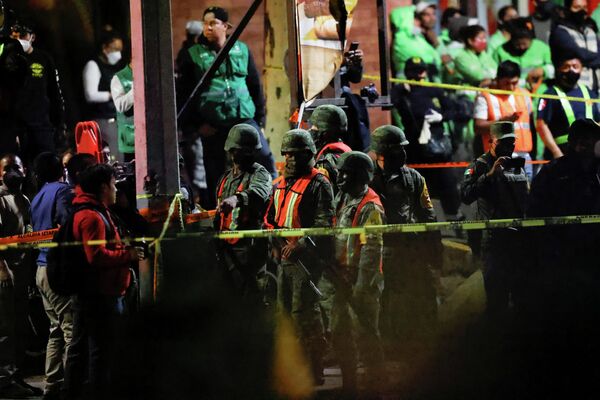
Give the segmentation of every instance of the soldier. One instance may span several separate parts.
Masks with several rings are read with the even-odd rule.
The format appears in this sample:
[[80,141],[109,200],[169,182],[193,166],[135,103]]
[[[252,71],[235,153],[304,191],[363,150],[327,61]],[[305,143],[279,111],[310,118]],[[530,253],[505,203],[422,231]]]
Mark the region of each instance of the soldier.
[[[384,235],[385,250],[383,267],[385,282],[382,304],[382,333],[392,345],[401,340],[406,351],[412,346],[424,346],[423,339],[430,339],[435,330],[437,315],[436,293],[430,267],[437,268],[441,266],[441,241],[438,233],[430,234],[392,234]],[[387,224],[401,224],[423,222],[436,222],[436,217],[425,180],[417,171],[405,165],[406,159],[405,147],[409,143],[403,131],[396,126],[387,125],[375,129],[372,135],[372,148],[376,156],[376,167],[373,181],[371,186],[380,197],[384,207]]]
[[[461,190],[462,200],[466,205],[477,201],[477,218],[484,220],[491,219],[520,218],[524,217],[526,200],[528,192],[528,181],[523,167],[524,159],[520,158],[521,165],[514,164],[519,158],[511,159],[515,146],[516,135],[513,122],[495,122],[490,129],[490,149],[476,160],[467,168]],[[508,311],[510,295],[515,302],[514,283],[514,274],[518,271],[517,264],[523,259],[519,253],[520,233],[513,228],[485,231],[482,238],[482,247],[485,267],[484,274],[484,282],[487,298],[487,310],[490,316],[497,317]]]
[[[271,203],[267,215],[268,227],[284,228],[332,227],[334,218],[333,199],[333,191],[328,179],[314,167],[315,145],[308,131],[296,129],[287,132],[283,137],[281,151],[286,160],[283,178],[275,187]],[[321,274],[320,268],[313,264],[317,261],[314,256],[307,262],[306,257],[307,238],[288,238],[280,241],[274,237],[273,242],[275,257],[279,262],[278,272],[279,284],[278,300],[281,308],[290,313],[296,324],[300,338],[309,357],[315,379],[318,384],[323,383],[322,359],[325,342],[318,294],[314,287]],[[321,250],[319,257],[326,262],[331,251],[330,241],[326,238],[316,238]]]
[[[335,252],[338,272],[332,312],[332,340],[342,372],[344,392],[349,396],[356,393],[357,345],[366,368],[367,380],[367,391],[372,392],[378,389],[377,381],[382,377],[383,355],[378,327],[379,303],[383,281],[381,267],[382,263],[383,239],[381,234],[361,235],[337,235],[335,241]],[[339,172],[337,184],[339,191],[335,199],[337,227],[356,227],[370,225],[382,225],[384,221],[384,211],[379,196],[368,185],[373,178],[374,168],[372,160],[362,152],[352,151],[341,156],[337,164]]]
[[346,136],[348,125],[347,117],[342,109],[334,105],[321,105],[314,110],[309,121],[311,124],[310,133],[317,149],[316,166],[321,172],[329,178],[333,186],[334,193],[337,190],[336,185],[337,174],[336,163],[341,154],[353,150],[343,142],[342,137]]
[[[233,167],[220,178],[216,195],[218,206],[214,221],[215,228],[220,231],[251,229],[257,229],[261,227],[271,191],[272,183],[271,176],[265,168],[256,162],[256,154],[262,147],[258,131],[252,125],[244,124],[239,124],[232,127],[225,143],[225,151],[229,154]],[[267,248],[263,239],[239,239],[226,239],[219,243],[219,258],[225,268],[226,278],[233,287],[243,295],[257,293],[257,272],[264,265]]]
[[[352,150],[340,139],[347,134],[348,123],[346,115],[342,109],[334,105],[325,104],[317,107],[313,112],[309,121],[311,124],[310,132],[317,149],[316,164],[316,168],[322,173],[329,178],[335,195],[337,188],[336,183],[338,175],[336,163],[341,155]],[[319,289],[322,294],[320,301],[324,327],[327,339],[329,339],[331,334],[331,318],[333,295],[335,291],[334,285],[328,271],[325,271],[319,283]],[[330,360],[331,347],[329,348],[326,359]]]

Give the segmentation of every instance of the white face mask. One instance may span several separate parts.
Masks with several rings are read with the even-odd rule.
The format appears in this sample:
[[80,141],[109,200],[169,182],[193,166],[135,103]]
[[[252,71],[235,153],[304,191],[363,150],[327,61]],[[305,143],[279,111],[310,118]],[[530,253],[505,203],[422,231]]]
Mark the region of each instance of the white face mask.
[[23,48],[24,52],[26,53],[31,49],[32,45],[30,40],[18,39]]
[[600,159],[600,141],[597,141],[594,146],[594,154],[595,158]]
[[106,56],[107,60],[110,65],[114,65],[118,63],[121,60],[122,56],[120,51],[112,51],[114,52],[107,53]]

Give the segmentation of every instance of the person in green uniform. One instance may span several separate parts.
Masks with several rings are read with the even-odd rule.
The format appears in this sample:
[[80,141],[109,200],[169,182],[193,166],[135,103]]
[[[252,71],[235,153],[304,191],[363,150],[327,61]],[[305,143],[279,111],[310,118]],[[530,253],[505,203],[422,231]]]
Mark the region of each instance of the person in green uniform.
[[[385,283],[382,299],[381,331],[387,350],[397,355],[417,356],[428,346],[436,331],[437,307],[433,269],[438,271],[441,266],[442,246],[439,234],[385,234],[383,270]],[[404,133],[399,127],[387,125],[376,128],[372,134],[372,149],[376,157],[376,166],[371,187],[381,198],[388,224],[401,224],[423,222],[436,222],[436,216],[425,180],[420,173],[406,165],[406,155],[405,146],[409,144]]]
[[498,47],[502,45],[510,39],[510,33],[508,29],[508,22],[519,17],[518,13],[516,9],[513,5],[502,6],[498,11],[497,16],[497,29],[495,33],[491,36],[488,45],[488,50],[492,55]]
[[[366,387],[367,395],[375,395],[383,376],[383,355],[378,325],[381,292],[383,285],[383,276],[381,270],[383,243],[382,235],[378,233],[357,235],[336,235],[335,242],[336,269],[342,279],[337,282],[333,301],[332,320],[332,340],[342,372],[344,393],[350,398],[356,398],[357,347],[366,368]],[[385,218],[380,198],[368,185],[373,178],[374,164],[370,157],[362,152],[353,151],[342,154],[337,163],[339,174],[337,184],[339,191],[335,199],[337,227],[358,227],[372,225],[383,225]]]
[[439,81],[439,75],[441,71],[442,62],[441,57],[435,47],[429,43],[425,36],[421,27],[415,23],[415,6],[407,6],[405,7],[399,7],[391,11],[390,18],[393,33],[391,57],[392,59],[392,71],[395,77],[402,78],[404,71],[404,65],[409,58],[414,57],[420,57],[428,66],[429,75],[433,81]]
[[[308,254],[308,239],[304,237],[274,238],[272,240],[274,258],[278,264],[278,302],[281,309],[290,314],[295,323],[298,335],[310,362],[316,383],[320,384],[324,383],[322,361],[325,344],[321,311],[319,305],[319,294],[314,289],[322,274],[317,258],[325,262],[331,262],[331,241],[329,237],[315,237],[314,241],[318,245],[319,255]],[[281,152],[285,159],[285,167],[283,177],[274,188],[271,202],[266,215],[267,227],[286,228],[332,227],[334,223],[333,193],[330,181],[314,167],[316,148],[309,132],[301,129],[295,129],[284,133],[282,140]]]
[[126,67],[116,73],[112,78],[110,87],[111,91],[111,95],[117,112],[118,146],[118,152],[123,153],[125,161],[131,161],[135,155],[134,109],[134,102],[133,79],[132,69],[130,63]]
[[[550,50],[549,46],[540,40],[536,39],[532,24],[523,18],[519,18],[511,21],[509,24],[509,30],[511,34],[510,40],[497,48],[493,55],[494,60],[499,64],[508,60],[514,62],[520,66],[521,70],[521,78],[519,82],[519,86],[524,87],[537,88],[543,80],[554,78],[554,67],[552,63]],[[532,29],[527,29],[529,25]]]
[[[238,124],[231,128],[225,143],[225,150],[228,154],[233,167],[225,173],[218,182],[216,195],[217,203],[217,212],[214,219],[214,226],[217,231],[224,231],[258,229],[262,226],[264,214],[270,197],[272,186],[272,180],[268,171],[261,165],[256,162],[256,154],[262,148],[259,134],[255,127],[247,124]],[[262,239],[247,238],[222,240],[218,244],[218,257],[223,269],[226,280],[234,291],[243,296],[258,295],[257,275],[260,268],[265,264],[267,251],[266,242]]]
[[497,67],[496,63],[486,50],[487,46],[487,36],[484,28],[480,24],[463,27],[462,32],[463,40],[465,44],[465,48],[458,53],[454,61],[458,78],[462,83],[473,86],[481,86],[485,87],[490,85],[496,73]]

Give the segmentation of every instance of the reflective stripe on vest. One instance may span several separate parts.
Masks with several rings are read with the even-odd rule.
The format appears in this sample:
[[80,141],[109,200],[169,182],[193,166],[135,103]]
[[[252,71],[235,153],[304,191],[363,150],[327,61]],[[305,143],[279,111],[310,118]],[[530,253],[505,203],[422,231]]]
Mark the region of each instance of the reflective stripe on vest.
[[[569,127],[575,120],[574,112],[570,101],[566,99],[566,94],[557,86],[553,86],[560,98],[561,105],[565,113]],[[591,102],[585,101],[585,117],[593,120],[593,111]],[[586,86],[578,82],[578,86],[582,93],[585,100],[590,100],[590,95],[588,90]],[[556,137],[554,139],[557,145],[561,145],[568,142],[568,134],[564,134]]]
[[281,180],[274,193],[275,221],[277,228],[302,228],[298,212],[298,208],[304,193],[310,183],[317,175],[321,174],[317,169],[313,168],[309,174],[299,178],[289,189],[286,188],[287,184],[285,178]]
[[0,44],[0,57],[3,53],[4,49],[4,43]]
[[[220,222],[219,231],[234,231],[238,229],[238,220],[240,217],[240,207],[235,207],[226,217],[222,212],[220,215]],[[224,188],[227,181],[226,176],[222,181],[217,194],[217,205],[220,205]],[[236,190],[236,194],[241,193],[244,189],[244,177],[239,185]],[[239,240],[239,238],[234,238],[232,239],[225,239],[228,243],[233,244],[237,243]]]
[[352,150],[349,146],[344,143],[340,141],[341,142],[338,142],[330,143],[324,146],[321,151],[317,154],[316,159],[317,160],[319,160],[325,153],[330,152],[344,153],[352,151]]
[[[498,96],[486,92],[482,93],[488,107],[488,121],[496,121],[511,115],[516,111],[522,111],[517,121],[513,122],[516,136],[515,147],[515,151],[520,152],[528,152],[532,150],[533,146],[532,135],[529,120],[529,115],[531,112],[530,104],[526,100],[530,96],[524,95]],[[489,151],[490,144],[489,142],[490,136],[488,132],[487,134],[482,135],[483,146],[485,152]],[[515,90],[527,95],[528,93],[525,89],[518,88]],[[513,96],[515,105],[513,106],[509,101]]]

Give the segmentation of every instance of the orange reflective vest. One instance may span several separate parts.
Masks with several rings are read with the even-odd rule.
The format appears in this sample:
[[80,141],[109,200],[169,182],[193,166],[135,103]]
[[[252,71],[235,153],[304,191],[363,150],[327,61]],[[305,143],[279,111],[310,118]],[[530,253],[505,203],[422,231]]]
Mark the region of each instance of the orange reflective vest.
[[330,143],[324,146],[321,150],[316,156],[316,160],[319,160],[322,156],[328,152],[331,152],[344,153],[352,151],[352,150],[349,146],[342,142],[333,142],[335,143]]
[[[224,213],[220,213],[220,218],[219,231],[233,231],[237,230],[239,226],[238,220],[244,217],[240,215],[240,208],[236,206],[231,212],[226,215]],[[217,193],[217,204],[220,205],[224,188],[227,181],[227,177],[222,179],[219,189]],[[236,190],[236,194],[241,193],[244,189],[244,179],[243,179]],[[239,238],[233,238],[231,239],[225,239],[228,243],[233,244],[237,243],[239,240]]]
[[[530,124],[531,103],[526,101],[529,97],[529,92],[521,88],[517,88],[514,92],[521,92],[522,95],[514,94],[514,99],[515,107],[509,102],[510,96],[502,95],[494,95],[484,91],[482,94],[486,101],[488,110],[488,121],[496,121],[504,117],[510,116],[515,112],[520,111],[521,113],[517,121],[514,122],[516,138],[515,145],[515,152],[529,152],[533,149],[532,134]],[[490,134],[486,132],[482,137],[484,152],[488,152],[490,145]]]
[[303,195],[310,183],[317,175],[321,174],[317,169],[313,168],[310,173],[297,179],[291,187],[287,188],[286,180],[284,177],[275,188],[272,205],[275,207],[275,220],[276,228],[302,228],[298,211]]
[[[359,219],[363,208],[369,203],[373,203],[378,206],[383,207],[381,200],[377,193],[373,189],[369,188],[367,192],[357,207],[352,221],[352,227],[359,227]],[[352,249],[352,253],[349,258],[347,254],[343,254],[343,259],[339,261],[344,265],[349,265],[350,260],[354,261],[354,258],[359,257],[363,244],[361,238],[362,235],[352,235],[353,244]],[[380,258],[380,262],[379,269],[382,273],[382,261]]]

